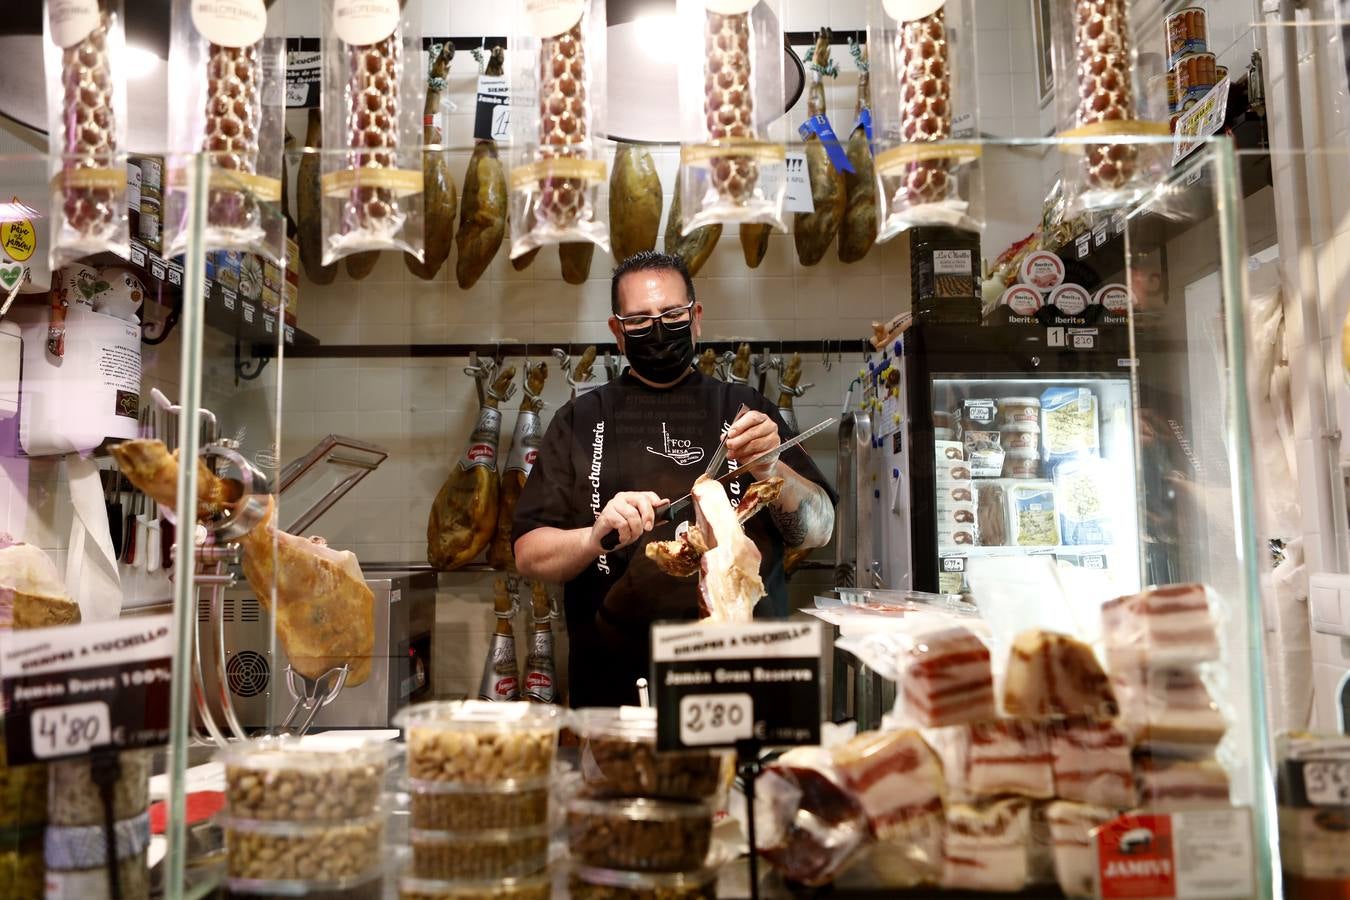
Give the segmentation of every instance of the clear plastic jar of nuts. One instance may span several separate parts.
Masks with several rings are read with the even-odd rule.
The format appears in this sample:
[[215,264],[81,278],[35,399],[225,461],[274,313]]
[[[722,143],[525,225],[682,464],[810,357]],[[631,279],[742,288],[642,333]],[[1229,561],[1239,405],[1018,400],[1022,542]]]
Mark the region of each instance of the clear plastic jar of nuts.
[[645,797],[676,800],[700,800],[714,797],[728,784],[731,773],[729,755],[719,751],[697,751],[657,752],[655,710],[634,708],[596,708],[576,711],[573,727],[581,739],[580,768],[586,794],[596,797]]
[[442,781],[410,780],[408,787],[410,799],[411,827],[415,829],[453,831],[532,827],[547,824],[550,786],[547,777],[525,781],[509,780],[487,785],[481,785]]
[[551,876],[546,872],[538,875],[522,878],[508,878],[479,881],[442,881],[413,878],[404,878],[399,881],[399,900],[549,900],[552,885]]
[[423,703],[407,708],[395,717],[394,724],[404,729],[408,758],[408,777],[418,781],[437,781],[488,786],[507,780],[529,781],[550,776],[562,713],[556,706],[523,702],[492,703],[473,701]]
[[711,840],[714,806],[705,802],[682,803],[644,799],[603,800],[579,798],[569,804],[567,816],[569,846],[573,860],[586,866],[640,871],[683,872],[701,868],[707,856]]
[[537,874],[546,868],[548,859],[548,826],[544,825],[526,829],[502,829],[461,832],[410,830],[409,835],[413,858],[412,873],[415,878],[447,881],[515,878]]
[[283,822],[341,822],[368,817],[378,812],[389,752],[387,743],[368,743],[353,747],[315,748],[294,740],[272,738],[234,744],[217,754],[217,759],[225,764],[228,813],[235,819]]
[[227,849],[227,869],[230,879],[319,882],[335,887],[366,881],[381,865],[384,824],[383,814],[347,822],[319,824],[237,819],[227,819],[224,826]]
[[638,872],[582,866],[574,866],[569,879],[569,892],[572,900],[717,900],[717,869],[709,868],[689,872],[667,873]]

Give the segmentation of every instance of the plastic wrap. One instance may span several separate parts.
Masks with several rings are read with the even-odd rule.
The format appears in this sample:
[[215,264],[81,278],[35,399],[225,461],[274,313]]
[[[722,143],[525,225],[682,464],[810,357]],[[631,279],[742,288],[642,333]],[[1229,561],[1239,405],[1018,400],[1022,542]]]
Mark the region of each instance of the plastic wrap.
[[1040,629],[1029,629],[1016,635],[1012,643],[1003,680],[1002,705],[1008,715],[1039,720],[1062,717],[1111,717],[1117,712],[1116,700],[1108,678],[1090,647],[1068,635]]
[[831,750],[834,764],[844,785],[854,794],[865,813],[874,836],[882,840],[897,839],[909,833],[922,835],[940,831],[940,823],[933,821],[942,811],[943,772],[939,759],[915,730],[868,732],[860,734]]
[[1150,588],[1137,594],[1120,597],[1103,604],[1101,612],[1106,657],[1112,673],[1127,677],[1133,669],[1150,669],[1183,668],[1219,659],[1220,650],[1215,615],[1215,604],[1203,584],[1184,584]]
[[817,747],[792,749],[766,768],[756,781],[757,850],[786,878],[809,885],[825,885],[845,868],[870,837],[865,811],[849,789],[845,787],[828,751]]
[[1144,666],[1112,671],[1113,684],[1120,707],[1120,722],[1132,741],[1142,749],[1171,756],[1204,757],[1212,755],[1227,730],[1226,720],[1199,673],[1190,668],[1150,670]]
[[1133,780],[1130,738],[1113,720],[1072,719],[1051,723],[1047,726],[1054,778],[1056,797],[1088,804],[1118,808],[1133,807],[1136,798]]
[[44,5],[44,46],[51,181],[53,189],[49,262],[53,270],[84,256],[109,251],[125,257],[129,251],[126,205],[126,123],[127,119],[123,0],[52,0]]
[[712,750],[694,750],[658,753],[656,749],[656,718],[654,709],[624,707],[618,709],[602,708],[577,710],[572,727],[581,739],[580,768],[586,795],[597,797],[639,796],[672,800],[692,801],[713,798],[720,794],[730,760],[728,753]]
[[1012,794],[1044,800],[1054,795],[1052,759],[1047,729],[1036,722],[1005,719],[970,725],[968,733],[968,746],[965,756],[965,779],[968,792],[978,798]]
[[970,215],[970,166],[980,155],[980,146],[971,140],[977,134],[976,59],[974,52],[974,5],[972,0],[870,0],[868,18],[869,60],[872,98],[873,138],[879,207],[879,241],[885,241],[916,225],[944,225],[978,229],[980,223]]
[[954,804],[947,806],[942,887],[978,891],[1020,891],[1033,881],[1032,803],[1024,798],[1009,798],[981,806]]
[[640,798],[600,799],[576,798],[567,807],[568,844],[571,857],[581,865],[635,871],[683,872],[703,868],[711,841],[714,808],[712,804],[700,802],[677,803]]
[[725,223],[763,223],[785,231],[785,148],[781,140],[773,141],[772,125],[784,111],[783,56],[783,0],[677,0],[678,40],[686,59],[679,72],[680,115],[682,139],[680,174],[681,234],[688,235],[701,227]]
[[[1132,46],[1130,4],[1125,0],[1057,0],[1052,5],[1052,38],[1056,103],[1061,138],[1071,139],[1062,148],[1076,158],[1064,167],[1063,187],[1066,216],[1071,218],[1089,210],[1119,207],[1136,200],[1163,177],[1171,143],[1146,143],[1168,135],[1167,122],[1148,121],[1149,110],[1167,110],[1165,97],[1148,97],[1148,91],[1166,92],[1165,81],[1157,78],[1155,87],[1139,65]],[[1116,138],[1110,142],[1086,142],[1084,138]]]
[[360,252],[390,250],[405,252],[419,262],[423,259],[423,180],[421,146],[424,88],[420,36],[413,3],[400,8],[400,0],[334,0],[324,5],[322,90],[324,147],[348,152],[322,154],[322,182],[323,264]]
[[1063,801],[1059,801],[1048,805],[1047,816],[1053,848],[1053,861],[1056,880],[1066,896],[1073,898],[1090,898],[1095,896],[1096,849],[1090,833],[1093,829],[1114,819],[1117,814],[1113,809]]
[[603,152],[606,36],[604,3],[593,0],[517,0],[515,20],[517,32],[511,39],[512,166],[510,176],[511,257],[515,259],[543,245],[588,241],[609,251],[609,226],[602,220],[597,196],[608,175]]
[[280,210],[284,131],[284,44],[279,13],[271,24],[264,0],[245,0],[228,4],[203,3],[198,0],[174,0],[170,49],[169,108],[176,112],[169,119],[169,176],[164,195],[164,256],[176,256],[186,249],[188,209],[187,169],[193,153],[206,152],[211,171],[202,247],[208,250],[233,249],[258,253],[279,264],[284,258],[285,225]]
[[893,629],[883,633],[841,638],[835,646],[852,654],[883,677],[896,682],[898,688],[894,713],[897,723],[934,728],[995,718],[993,676],[988,645],[975,631],[981,628],[979,620],[920,613],[905,618]]

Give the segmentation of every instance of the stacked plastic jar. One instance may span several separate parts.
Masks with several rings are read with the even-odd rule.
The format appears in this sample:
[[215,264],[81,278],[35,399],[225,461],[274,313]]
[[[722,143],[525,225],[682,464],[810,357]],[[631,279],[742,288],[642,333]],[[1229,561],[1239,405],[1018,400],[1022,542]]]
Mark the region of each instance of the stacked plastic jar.
[[716,897],[716,869],[708,866],[714,815],[730,774],[729,757],[717,751],[657,752],[654,709],[621,708],[579,710],[573,727],[581,738],[580,769],[584,788],[568,805],[567,826],[571,859],[570,893],[577,900],[701,900]]
[[224,823],[229,895],[245,897],[316,896],[361,900],[381,897],[384,853],[385,812],[381,801],[388,762],[388,744],[370,743],[353,746],[308,746],[296,740],[263,739],[230,746],[217,756],[225,766],[227,813]]
[[[121,900],[144,900],[151,894],[147,861],[150,832],[148,812],[150,764],[148,751],[125,751],[51,763],[48,773],[47,827],[43,838],[47,890],[50,895],[98,900],[111,896],[108,869],[114,865]],[[105,818],[111,805],[111,830]]]
[[550,782],[561,716],[558,707],[521,702],[488,703],[469,701],[420,704],[404,711],[394,720],[405,732],[410,813],[408,840],[413,855],[409,872],[398,882],[402,900],[497,900],[548,900],[551,886],[548,870]]

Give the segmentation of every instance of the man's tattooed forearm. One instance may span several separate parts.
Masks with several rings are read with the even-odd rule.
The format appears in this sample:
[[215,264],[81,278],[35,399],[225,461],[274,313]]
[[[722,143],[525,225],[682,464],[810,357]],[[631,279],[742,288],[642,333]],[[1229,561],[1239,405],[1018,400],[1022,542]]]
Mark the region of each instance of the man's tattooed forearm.
[[824,533],[830,529],[832,522],[826,522],[826,511],[831,512],[828,500],[821,489],[815,487],[800,502],[795,509],[787,510],[779,504],[771,504],[769,510],[786,546],[794,548],[805,545],[813,536],[817,538],[813,545],[823,544],[829,538]]

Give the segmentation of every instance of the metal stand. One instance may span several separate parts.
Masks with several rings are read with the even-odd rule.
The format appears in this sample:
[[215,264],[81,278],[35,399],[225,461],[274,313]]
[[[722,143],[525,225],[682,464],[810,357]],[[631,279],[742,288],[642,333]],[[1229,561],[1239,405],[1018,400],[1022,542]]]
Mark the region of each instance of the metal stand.
[[320,709],[335,700],[345,685],[350,670],[347,664],[325,671],[319,678],[311,679],[297,672],[288,664],[286,671],[286,685],[296,702],[278,727],[278,734],[287,731],[303,709],[305,716],[293,733],[300,735],[306,733]]
[[762,768],[759,758],[761,743],[754,738],[736,742],[737,771],[744,781],[744,791],[747,807],[747,833],[749,848],[748,868],[751,900],[759,900],[759,879],[755,816],[755,785]]

